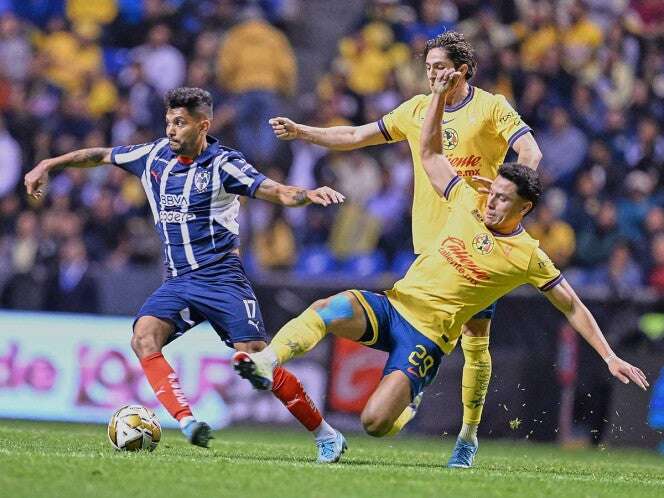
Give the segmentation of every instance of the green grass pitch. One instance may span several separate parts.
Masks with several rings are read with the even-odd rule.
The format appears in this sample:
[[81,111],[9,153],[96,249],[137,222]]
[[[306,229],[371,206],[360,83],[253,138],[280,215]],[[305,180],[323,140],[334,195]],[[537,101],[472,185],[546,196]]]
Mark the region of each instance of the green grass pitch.
[[178,432],[167,431],[156,452],[131,454],[115,452],[107,441],[104,426],[7,421],[0,420],[0,495],[7,498],[36,497],[197,497],[239,497],[243,498],[302,497],[479,497],[664,497],[664,458],[654,453],[608,449],[598,450],[563,451],[553,445],[484,441],[474,470],[447,470],[441,465],[449,454],[453,441],[403,435],[394,439],[376,439],[347,433],[349,449],[341,463],[325,466],[316,464],[312,438],[301,431],[271,427],[259,428],[235,428],[218,432],[210,450],[189,446]]

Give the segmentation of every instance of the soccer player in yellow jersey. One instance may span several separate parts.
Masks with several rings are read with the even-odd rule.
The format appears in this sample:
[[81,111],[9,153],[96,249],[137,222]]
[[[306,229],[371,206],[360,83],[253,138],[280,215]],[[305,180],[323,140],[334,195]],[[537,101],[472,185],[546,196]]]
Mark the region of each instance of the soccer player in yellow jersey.
[[[273,368],[315,347],[328,332],[389,353],[382,380],[371,396],[361,415],[362,424],[369,434],[378,437],[397,433],[415,414],[420,392],[434,377],[443,353],[450,353],[458,342],[464,322],[494,301],[522,284],[530,284],[538,288],[550,302],[564,314],[573,328],[589,343],[606,362],[610,373],[625,383],[633,382],[645,390],[649,383],[641,370],[617,357],[605,339],[594,318],[535,240],[526,233],[521,224],[522,218],[534,208],[542,191],[535,171],[517,163],[502,164],[492,185],[483,211],[477,207],[479,195],[461,179],[446,156],[444,133],[440,125],[446,98],[462,76],[462,72],[446,69],[437,75],[430,104],[423,122],[421,145],[422,166],[437,195],[446,199],[449,219],[429,246],[423,249],[404,277],[385,293],[350,290],[316,302],[299,316],[286,324],[262,352],[251,354],[239,352],[233,356],[234,368],[257,388],[270,389]],[[464,467],[471,466],[478,446],[462,441],[459,450],[465,458]]]
[[[495,178],[509,148],[513,148],[518,154],[517,162],[535,169],[541,158],[541,153],[529,128],[502,95],[492,94],[469,84],[477,69],[473,49],[460,33],[450,31],[428,41],[425,50],[425,70],[431,87],[437,75],[443,70],[454,68],[462,74],[462,83],[449,94],[445,110],[446,118],[441,122],[444,151],[460,177],[468,183],[475,177]],[[337,150],[349,150],[367,146],[407,140],[411,150],[414,169],[414,193],[412,215],[414,253],[422,254],[434,243],[448,217],[447,201],[436,194],[423,168],[419,147],[421,131],[426,109],[431,99],[430,95],[416,95],[376,122],[356,127],[344,126],[317,128],[295,123],[286,118],[275,118],[270,121],[277,137],[285,140],[300,139]],[[491,357],[489,353],[489,339],[490,321],[495,310],[495,303],[491,303],[488,307],[469,317],[464,327],[461,343],[465,360],[462,377],[463,422],[459,439],[477,445],[477,431],[491,374]],[[456,450],[448,463],[453,466],[459,463]]]

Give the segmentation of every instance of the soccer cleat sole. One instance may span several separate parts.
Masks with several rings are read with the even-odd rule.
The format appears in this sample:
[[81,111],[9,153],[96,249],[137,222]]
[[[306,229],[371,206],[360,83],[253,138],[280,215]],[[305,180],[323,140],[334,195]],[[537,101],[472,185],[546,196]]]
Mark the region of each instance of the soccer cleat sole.
[[191,444],[201,447],[208,448],[209,441],[214,438],[211,433],[211,428],[207,423],[202,422],[192,433],[190,441]]
[[272,381],[256,374],[256,365],[248,353],[242,352],[238,352],[233,355],[232,361],[234,370],[243,378],[249,381],[255,389],[262,390],[271,390],[272,386]]

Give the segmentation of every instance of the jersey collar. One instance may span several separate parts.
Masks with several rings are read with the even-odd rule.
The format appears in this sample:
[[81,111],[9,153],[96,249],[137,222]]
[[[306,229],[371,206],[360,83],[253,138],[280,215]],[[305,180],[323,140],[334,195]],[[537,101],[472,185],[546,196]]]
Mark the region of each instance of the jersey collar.
[[175,172],[181,172],[190,168],[193,163],[205,167],[209,161],[219,154],[219,141],[217,138],[207,135],[206,137],[207,147],[194,159],[182,156],[177,156],[178,161],[172,171]]
[[467,96],[460,102],[454,105],[450,106],[445,106],[445,112],[451,112],[459,110],[471,101],[474,95],[474,87],[471,85],[469,85],[469,91]]
[[520,234],[525,230],[523,226],[520,223],[515,229],[515,230],[510,233],[503,233],[495,231],[489,228],[489,230],[494,236],[499,237],[510,237],[515,236]]

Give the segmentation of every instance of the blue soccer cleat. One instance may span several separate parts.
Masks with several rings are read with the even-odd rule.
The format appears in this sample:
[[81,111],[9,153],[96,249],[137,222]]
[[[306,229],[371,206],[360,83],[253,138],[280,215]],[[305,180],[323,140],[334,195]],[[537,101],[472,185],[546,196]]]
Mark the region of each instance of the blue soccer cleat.
[[255,355],[240,351],[235,353],[232,358],[233,367],[241,377],[250,381],[254,388],[261,390],[271,390],[273,381],[273,366],[266,361],[261,361],[260,356]]
[[183,433],[189,442],[194,445],[207,448],[210,439],[213,439],[210,426],[204,422],[191,421],[191,422],[181,429]]
[[335,436],[324,440],[316,441],[316,444],[318,448],[318,463],[334,463],[338,461],[347,448],[347,444],[345,439],[341,432],[335,430]]
[[472,467],[474,458],[478,450],[478,446],[457,437],[456,443],[447,465],[448,468],[468,468]]

